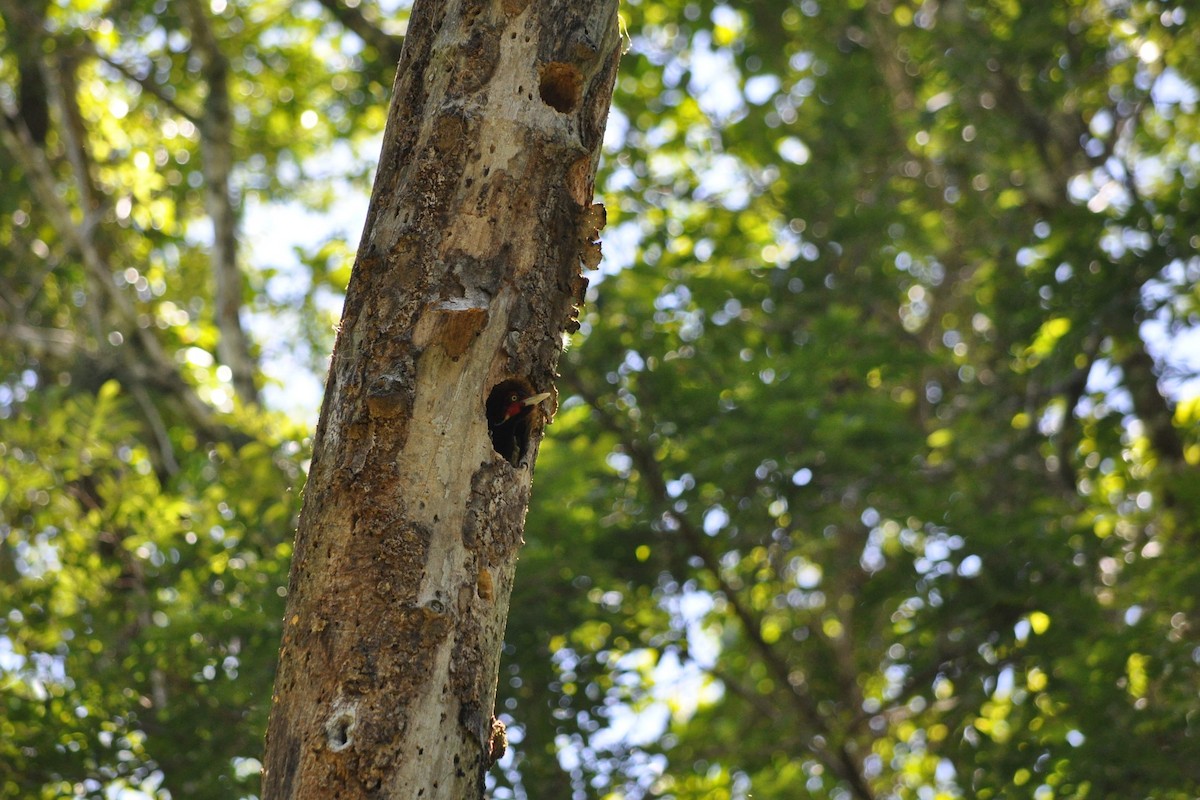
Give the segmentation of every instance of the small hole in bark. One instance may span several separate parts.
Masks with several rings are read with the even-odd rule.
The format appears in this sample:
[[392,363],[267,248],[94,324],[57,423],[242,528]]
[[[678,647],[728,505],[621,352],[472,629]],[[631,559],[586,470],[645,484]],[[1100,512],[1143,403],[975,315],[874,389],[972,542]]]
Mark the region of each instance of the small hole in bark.
[[356,717],[354,708],[344,708],[335,712],[326,723],[327,741],[331,751],[339,752],[351,746],[353,740],[352,736]]
[[528,449],[533,414],[539,413],[539,404],[548,397],[548,393],[535,393],[528,383],[518,380],[509,380],[501,383],[494,388],[487,399],[485,409],[489,432],[495,451],[513,466],[519,466],[524,458]]
[[562,114],[574,111],[579,104],[582,88],[582,76],[579,70],[572,65],[560,62],[551,62],[542,66],[540,72],[540,94],[542,101]]

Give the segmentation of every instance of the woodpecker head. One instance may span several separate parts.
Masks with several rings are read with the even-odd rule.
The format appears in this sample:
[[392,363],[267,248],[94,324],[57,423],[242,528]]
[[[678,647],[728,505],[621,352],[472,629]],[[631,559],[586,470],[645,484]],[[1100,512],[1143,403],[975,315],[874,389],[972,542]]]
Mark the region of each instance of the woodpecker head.
[[529,394],[527,388],[514,381],[505,383],[493,390],[486,403],[486,417],[494,449],[513,466],[518,466],[523,459],[528,446],[531,429],[530,414],[538,404],[550,397],[548,392]]
[[492,428],[504,424],[515,418],[528,414],[537,404],[550,397],[550,392],[544,392],[522,398],[519,392],[511,391],[503,395],[504,404],[499,419],[494,423],[489,419]]

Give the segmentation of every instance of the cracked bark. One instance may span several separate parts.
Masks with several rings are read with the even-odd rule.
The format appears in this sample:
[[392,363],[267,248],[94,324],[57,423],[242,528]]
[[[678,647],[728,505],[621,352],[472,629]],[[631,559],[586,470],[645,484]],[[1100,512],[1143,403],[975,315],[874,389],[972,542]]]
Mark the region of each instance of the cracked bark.
[[551,392],[564,331],[573,329],[587,281],[580,272],[598,262],[602,209],[592,204],[593,183],[620,50],[615,0],[581,4],[564,0],[420,0],[414,5],[396,82],[375,185],[335,345],[295,547],[284,632],[264,760],[263,799],[327,796],[334,786],[342,798],[403,797],[456,800],[482,796],[486,770],[499,755],[501,737],[492,717],[502,639],[537,451],[546,418],[535,414],[521,461],[514,465],[494,450],[485,413],[488,396],[499,387]]

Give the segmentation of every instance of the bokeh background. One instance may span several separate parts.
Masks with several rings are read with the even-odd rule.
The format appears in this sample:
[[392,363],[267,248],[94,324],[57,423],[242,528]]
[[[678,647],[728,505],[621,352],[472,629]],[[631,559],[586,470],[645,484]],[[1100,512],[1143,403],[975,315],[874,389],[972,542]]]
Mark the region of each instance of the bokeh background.
[[[627,0],[621,10],[628,32],[597,190],[609,213],[604,261],[561,366],[560,409],[540,450],[498,700],[512,746],[489,780],[495,799],[1195,798],[1200,795],[1200,191],[1200,47],[1195,4],[1139,0]],[[291,547],[327,359],[362,220],[409,4],[371,0],[0,0],[0,798],[255,798]]]

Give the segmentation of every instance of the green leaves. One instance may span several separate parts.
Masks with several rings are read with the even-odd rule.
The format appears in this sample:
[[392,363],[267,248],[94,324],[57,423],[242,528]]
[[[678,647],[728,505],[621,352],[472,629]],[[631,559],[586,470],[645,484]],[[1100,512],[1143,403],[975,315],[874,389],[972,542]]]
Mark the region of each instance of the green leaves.
[[[604,447],[615,474],[603,493],[579,461],[534,496],[529,538],[557,507],[605,503],[571,539],[589,543],[571,562],[585,565],[596,541],[659,569],[646,602],[660,608],[697,594],[713,599],[703,624],[719,634],[719,651],[699,662],[725,691],[693,722],[675,721],[659,741],[667,776],[650,786],[632,754],[620,780],[598,759],[594,779],[635,796],[706,796],[686,780],[698,764],[719,763],[747,795],[793,797],[801,784],[813,795],[995,796],[1012,784],[1065,796],[1153,784],[1166,795],[1186,797],[1197,778],[1172,767],[1156,777],[1109,762],[1099,783],[1093,758],[1121,738],[1096,709],[1127,702],[1111,675],[1127,676],[1141,630],[1171,631],[1165,619],[1149,622],[1141,575],[1157,574],[1178,518],[1152,484],[1172,471],[1137,430],[1143,424],[1189,438],[1186,395],[1167,424],[1151,392],[1134,410],[1094,378],[1125,343],[1144,352],[1134,324],[1149,279],[1194,245],[1168,233],[1157,245],[1135,231],[1162,231],[1166,183],[1145,196],[1121,195],[1123,178],[1155,161],[1102,147],[1104,118],[1123,118],[1132,138],[1154,130],[1151,152],[1164,152],[1163,103],[1127,101],[1149,87],[1161,37],[1174,41],[1174,20],[1134,11],[1127,26],[1085,7],[755,5],[752,9],[643,3],[628,8],[633,51],[624,63],[615,103],[631,125],[611,163],[608,204],[641,235],[632,265],[600,283],[589,308],[587,338],[567,355],[571,389],[595,411],[570,432]],[[729,73],[745,91],[721,116],[703,93]],[[629,598],[632,576],[594,564],[573,568]],[[1148,700],[1137,712],[1160,735],[1173,712]],[[655,633],[691,643],[691,623],[673,622]],[[1162,680],[1181,689],[1196,665],[1173,660],[1176,677]],[[589,705],[579,689],[556,701],[582,713]],[[712,42],[728,48],[718,60],[707,60]],[[593,630],[582,605],[578,631]],[[1194,124],[1175,118],[1175,137]]]
[[[192,452],[181,456],[179,473],[164,485],[157,476],[151,455],[141,443],[137,408],[117,381],[107,381],[93,397],[47,389],[21,405],[5,423],[3,530],[7,569],[1,596],[9,614],[0,620],[0,636],[7,648],[3,681],[7,727],[3,782],[7,796],[31,796],[56,775],[100,795],[104,787],[121,784],[149,791],[162,784],[213,797],[232,790],[231,756],[256,757],[266,708],[256,687],[270,683],[282,602],[275,589],[283,580],[287,552],[276,545],[289,537],[297,507],[271,448],[249,444],[238,453]],[[211,724],[227,726],[220,737]]]
[[[1197,268],[1195,181],[1197,46],[1183,11],[1135,1],[1117,14],[1095,3],[714,3],[641,1],[623,6],[632,48],[622,61],[599,194],[611,214],[602,263],[558,384],[561,407],[543,444],[509,624],[499,712],[521,736],[494,789],[541,797],[1194,797],[1200,782],[1188,715],[1194,706],[1200,427],[1192,373],[1171,338],[1195,328]],[[252,793],[309,424],[239,406],[220,358],[203,192],[205,79],[190,53],[191,34],[178,9],[133,1],[106,15],[85,4],[54,4],[42,35],[48,71],[74,80],[75,128],[56,104],[45,146],[26,151],[6,132],[0,162],[0,298],[0,796],[101,795],[117,785],[188,798]],[[365,178],[384,119],[393,41],[359,25],[385,15],[334,3],[297,7],[231,2],[204,5],[229,65],[236,201],[296,203],[319,214]],[[296,379],[272,360],[283,354],[321,374],[353,249],[336,230],[278,252],[269,231],[245,229],[243,298],[269,371]],[[20,48],[0,48],[0,79],[17,86]],[[0,4],[6,41],[17,31],[8,4]]]

